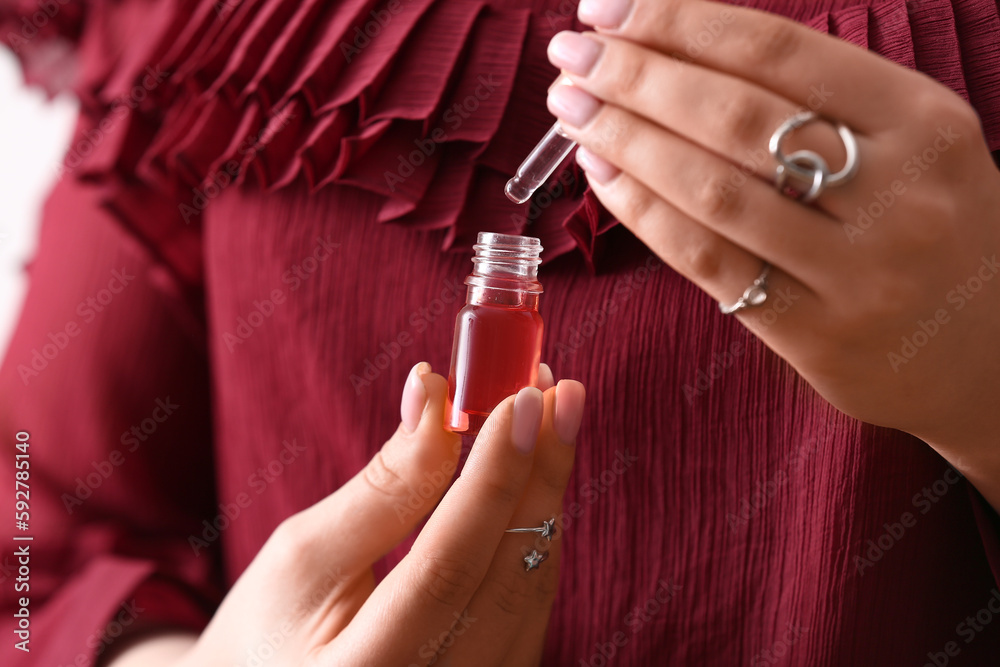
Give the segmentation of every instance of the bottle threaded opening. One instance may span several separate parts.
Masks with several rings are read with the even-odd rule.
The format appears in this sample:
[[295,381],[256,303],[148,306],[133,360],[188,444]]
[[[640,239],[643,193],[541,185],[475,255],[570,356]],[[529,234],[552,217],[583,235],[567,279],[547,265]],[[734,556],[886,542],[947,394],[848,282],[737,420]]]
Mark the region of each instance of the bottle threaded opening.
[[[487,232],[479,232],[478,243],[473,246],[476,254],[473,259],[474,269],[466,283],[508,289],[520,289],[538,293],[543,290],[537,280],[537,269],[541,262],[540,255],[543,249],[539,238]],[[488,283],[476,279],[490,279]]]

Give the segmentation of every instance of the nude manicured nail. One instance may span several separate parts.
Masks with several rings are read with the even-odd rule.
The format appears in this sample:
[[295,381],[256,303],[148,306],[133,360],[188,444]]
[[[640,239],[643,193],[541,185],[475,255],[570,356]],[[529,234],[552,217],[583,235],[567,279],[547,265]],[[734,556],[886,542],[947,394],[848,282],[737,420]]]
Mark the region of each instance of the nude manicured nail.
[[547,104],[549,111],[561,120],[571,126],[582,128],[587,125],[600,109],[602,103],[595,97],[573,85],[560,84],[551,89],[548,95]]
[[515,398],[511,428],[511,439],[516,449],[525,454],[531,454],[535,447],[542,417],[543,403],[543,394],[538,388],[528,387],[519,391]]
[[408,431],[413,432],[419,424],[423,410],[427,401],[427,395],[426,388],[421,377],[432,371],[431,366],[426,362],[420,362],[412,368],[406,380],[402,396],[400,411],[402,423]]
[[596,40],[582,34],[570,31],[559,32],[550,42],[547,51],[550,62],[557,67],[579,76],[586,77],[589,73],[598,59],[604,46]]
[[585,403],[585,388],[580,382],[573,380],[561,380],[556,387],[556,396],[553,420],[553,428],[560,441],[567,444],[573,444],[581,426]]
[[576,156],[576,161],[589,177],[599,184],[604,185],[621,173],[619,169],[609,162],[596,155],[584,147],[580,147],[577,151]]
[[578,9],[578,17],[581,22],[597,27],[608,28],[617,28],[623,24],[631,11],[631,0],[581,0]]
[[555,385],[554,376],[550,367],[545,363],[540,363],[539,366],[538,379],[536,385],[542,392],[544,392]]

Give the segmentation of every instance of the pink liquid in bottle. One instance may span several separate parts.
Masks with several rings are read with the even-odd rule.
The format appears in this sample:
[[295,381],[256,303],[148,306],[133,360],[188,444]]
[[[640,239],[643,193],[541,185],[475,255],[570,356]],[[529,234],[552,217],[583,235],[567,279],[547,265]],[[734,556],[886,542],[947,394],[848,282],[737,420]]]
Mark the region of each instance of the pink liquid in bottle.
[[544,322],[538,312],[538,300],[542,289],[537,277],[538,256],[542,249],[538,239],[511,235],[479,233],[473,272],[465,282],[469,286],[466,305],[457,316],[449,382],[449,398],[446,414],[447,426],[453,431],[470,435],[477,434],[491,412],[502,400],[523,388],[536,385]]

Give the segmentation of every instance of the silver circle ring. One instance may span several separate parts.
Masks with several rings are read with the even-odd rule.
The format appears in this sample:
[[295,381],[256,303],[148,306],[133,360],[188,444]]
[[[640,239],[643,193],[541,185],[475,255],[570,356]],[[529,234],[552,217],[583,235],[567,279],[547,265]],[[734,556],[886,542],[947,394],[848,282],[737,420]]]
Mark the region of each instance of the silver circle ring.
[[[837,173],[830,173],[829,167],[823,158],[813,151],[797,151],[787,156],[782,149],[782,144],[787,136],[796,129],[810,122],[819,120],[819,116],[813,111],[804,111],[795,114],[783,122],[771,136],[768,147],[771,155],[778,164],[776,175],[776,186],[781,193],[806,203],[815,200],[826,188],[841,185],[852,179],[859,169],[859,146],[854,134],[844,123],[837,123],[835,127],[844,146],[846,157],[844,166]],[[793,187],[789,182],[790,175],[810,186],[804,190]]]

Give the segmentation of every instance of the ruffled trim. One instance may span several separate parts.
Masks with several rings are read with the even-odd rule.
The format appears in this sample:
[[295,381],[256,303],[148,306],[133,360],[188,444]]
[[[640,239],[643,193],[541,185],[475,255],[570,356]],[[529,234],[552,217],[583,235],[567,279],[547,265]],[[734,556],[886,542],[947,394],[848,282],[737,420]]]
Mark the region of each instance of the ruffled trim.
[[[360,0],[332,3],[315,0],[102,0],[92,3],[85,32],[79,33],[79,4],[71,0],[62,19],[48,28],[52,37],[78,38],[82,77],[76,85],[85,110],[75,147],[98,131],[100,138],[85,155],[71,152],[66,164],[81,177],[106,183],[108,205],[152,242],[186,282],[198,283],[201,278],[197,254],[201,212],[216,190],[251,179],[268,191],[302,181],[312,192],[333,185],[363,188],[380,198],[377,222],[444,231],[443,248],[467,248],[481,229],[541,236],[547,261],[577,248],[592,268],[600,253],[600,236],[616,223],[594,198],[576,165],[569,161],[529,206],[514,206],[501,194],[505,181],[553,121],[545,109],[544,93],[556,74],[545,58],[546,43],[560,30],[581,28],[571,13],[494,7],[484,1]],[[884,0],[876,4],[826,1],[811,5],[766,0],[757,4],[874,51],[904,66],[921,69],[961,94],[979,110],[992,150],[1000,149],[999,17],[993,0],[970,2]],[[0,0],[0,25],[8,26],[24,15],[26,5]]]

